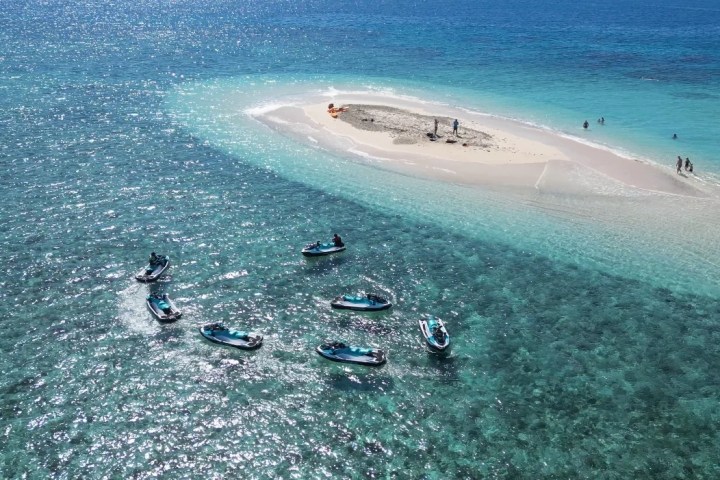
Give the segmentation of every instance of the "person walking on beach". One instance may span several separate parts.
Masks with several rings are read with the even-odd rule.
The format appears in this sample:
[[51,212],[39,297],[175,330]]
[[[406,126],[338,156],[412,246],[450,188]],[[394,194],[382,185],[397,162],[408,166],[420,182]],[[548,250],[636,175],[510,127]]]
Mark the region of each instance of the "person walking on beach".
[[678,156],[678,159],[676,163],[677,174],[680,174],[682,169],[683,164],[683,160],[681,156]]
[[453,134],[454,136],[458,136],[458,129],[459,123],[457,119],[454,119],[453,126]]
[[435,118],[434,121],[434,138],[437,138],[437,133],[439,122],[437,118]]

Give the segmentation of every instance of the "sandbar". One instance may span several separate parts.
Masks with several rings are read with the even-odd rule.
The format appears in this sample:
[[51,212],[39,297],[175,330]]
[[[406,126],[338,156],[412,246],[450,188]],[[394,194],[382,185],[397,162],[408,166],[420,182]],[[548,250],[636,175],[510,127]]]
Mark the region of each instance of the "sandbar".
[[[255,114],[256,119],[279,132],[306,140],[336,153],[392,171],[434,180],[487,188],[510,188],[571,195],[625,195],[662,194],[695,197],[715,197],[716,193],[700,182],[695,182],[692,174],[677,175],[672,169],[655,163],[623,156],[609,149],[532,125],[457,108],[376,94],[346,94],[332,97],[322,96],[310,97]],[[327,110],[330,103],[345,110],[332,117]],[[457,136],[453,132],[452,123],[456,117],[459,121]],[[434,130],[435,118],[438,122],[437,135]]]

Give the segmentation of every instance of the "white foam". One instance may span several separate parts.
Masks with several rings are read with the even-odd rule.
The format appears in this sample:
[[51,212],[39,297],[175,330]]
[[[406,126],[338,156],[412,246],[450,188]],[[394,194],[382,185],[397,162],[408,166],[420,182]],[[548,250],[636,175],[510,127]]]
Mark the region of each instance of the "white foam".
[[254,117],[261,116],[269,113],[283,107],[296,105],[296,103],[288,103],[268,102],[243,109],[243,113],[249,116]]

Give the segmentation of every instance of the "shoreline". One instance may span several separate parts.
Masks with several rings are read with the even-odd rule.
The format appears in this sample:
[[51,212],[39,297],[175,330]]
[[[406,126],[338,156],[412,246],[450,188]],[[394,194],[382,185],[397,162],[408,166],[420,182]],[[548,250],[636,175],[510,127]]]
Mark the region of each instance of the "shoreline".
[[[529,124],[395,94],[291,86],[291,92],[268,84],[249,95],[241,85],[230,83],[220,88],[214,85],[175,96],[178,112],[188,117],[188,129],[208,143],[248,163],[323,192],[351,200],[386,213],[411,217],[475,239],[508,245],[564,263],[591,266],[601,271],[684,291],[701,291],[717,295],[714,258],[718,257],[717,237],[720,224],[718,187],[701,176],[686,178],[676,176],[674,169],[612,151],[610,147],[587,145],[586,140]],[[521,163],[498,161],[498,153],[485,152],[495,164],[481,163],[477,155],[466,159],[444,155],[450,148],[457,153],[474,151],[456,144],[436,144],[425,139],[432,126],[424,116],[460,118],[460,132],[471,126],[486,135],[519,138],[521,144],[556,152],[554,159]],[[370,105],[396,108],[412,118],[419,116],[421,141],[395,143],[389,131],[365,131],[328,113],[328,105]],[[620,181],[593,167],[593,162],[619,169]],[[638,176],[645,189],[635,185],[633,175]],[[433,147],[443,154],[432,156]]]
[[[430,204],[428,218],[444,214],[446,226],[462,233],[471,228],[489,238],[540,253],[558,261],[591,265],[607,273],[686,290],[701,289],[716,296],[713,258],[717,258],[718,208],[720,188],[696,176],[677,175],[674,169],[632,158],[542,128],[520,122],[402,98],[357,93],[300,99],[254,117],[276,133],[292,137],[318,151],[327,151],[342,162],[351,162],[387,173],[386,193],[393,196],[398,174],[437,186],[414,190],[406,207],[420,210]],[[429,141],[434,116],[460,119],[460,137],[468,128],[471,138],[479,138],[478,145],[446,144]],[[360,115],[334,118],[327,112],[329,103],[356,109]],[[378,127],[356,128],[369,111],[385,115],[384,119],[370,117]],[[404,121],[416,126],[409,130],[389,132],[385,121],[395,128]],[[449,137],[447,119],[437,132],[445,138]],[[658,265],[663,265],[662,281],[657,278]],[[410,117],[401,120],[388,114]],[[413,135],[413,142],[401,139]]]
[[[717,193],[685,174],[678,175],[657,165],[621,156],[611,151],[516,121],[469,112],[460,109],[375,94],[354,94],[309,97],[298,102],[277,107],[252,115],[255,119],[279,132],[353,159],[399,173],[439,181],[478,187],[517,188],[546,193],[577,195],[634,195],[661,194],[694,197],[717,197]],[[327,112],[330,103],[337,107],[346,107],[347,111],[339,112],[335,118]],[[460,123],[457,137],[452,134],[452,121],[456,117]],[[435,117],[439,122],[437,139],[433,130]]]

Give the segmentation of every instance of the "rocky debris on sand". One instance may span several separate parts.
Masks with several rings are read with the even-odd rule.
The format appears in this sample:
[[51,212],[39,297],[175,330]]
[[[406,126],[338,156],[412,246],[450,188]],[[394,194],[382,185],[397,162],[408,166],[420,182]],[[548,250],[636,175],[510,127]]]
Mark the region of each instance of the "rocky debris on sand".
[[[459,143],[452,135],[452,123],[454,119],[449,117],[438,117],[419,114],[393,107],[378,105],[353,105],[346,105],[349,109],[337,118],[340,120],[346,122],[361,130],[381,132],[387,132],[392,136],[395,144],[413,144],[423,142],[439,140],[444,143],[453,144]],[[488,147],[492,145],[492,136],[486,133],[469,128],[461,125],[459,138],[464,146]],[[439,123],[437,139],[433,134],[434,119],[437,118]]]

